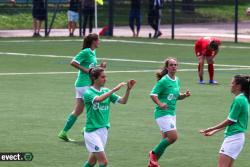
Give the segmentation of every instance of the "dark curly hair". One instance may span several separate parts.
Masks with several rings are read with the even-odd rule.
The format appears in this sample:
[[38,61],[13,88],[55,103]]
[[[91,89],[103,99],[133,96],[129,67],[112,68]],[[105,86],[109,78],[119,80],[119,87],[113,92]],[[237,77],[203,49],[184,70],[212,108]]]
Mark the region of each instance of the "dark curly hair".
[[241,93],[242,91],[247,98],[250,103],[250,76],[248,75],[235,75],[234,78],[234,80],[236,84],[241,86]]

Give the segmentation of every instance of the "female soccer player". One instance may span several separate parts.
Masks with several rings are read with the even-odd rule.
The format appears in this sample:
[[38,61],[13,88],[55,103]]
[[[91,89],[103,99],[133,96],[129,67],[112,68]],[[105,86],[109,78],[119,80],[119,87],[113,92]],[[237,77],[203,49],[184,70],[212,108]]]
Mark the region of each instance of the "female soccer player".
[[[100,167],[106,167],[108,162],[106,156],[104,149],[105,147],[108,135],[108,129],[110,126],[109,118],[110,108],[110,102],[115,103],[126,104],[131,90],[135,83],[135,80],[130,80],[126,83],[122,82],[112,89],[105,88],[104,86],[106,82],[106,76],[103,69],[99,68],[95,68],[90,71],[90,77],[92,81],[92,85],[86,92],[83,96],[87,111],[87,116],[84,134],[84,136],[86,147],[89,153],[88,161],[85,162],[84,167],[92,167],[98,162]],[[124,96],[120,97],[114,93],[127,84],[127,88]]]
[[225,128],[224,137],[224,141],[220,149],[219,153],[218,167],[232,167],[234,161],[240,153],[243,148],[244,143],[245,139],[245,135],[244,133],[247,129],[248,123],[249,107],[250,95],[249,97],[250,87],[250,76],[235,75],[231,82],[231,91],[235,96],[230,108],[228,116],[224,121],[212,127],[205,129],[199,131],[205,136],[211,136]]
[[201,38],[195,42],[195,48],[194,46],[196,57],[197,55],[198,61],[198,73],[199,79],[198,83],[201,84],[205,84],[205,81],[203,80],[204,62],[206,58],[208,64],[209,82],[211,84],[217,84],[217,81],[214,80],[214,60],[219,50],[219,46],[221,43],[222,42],[218,39],[213,37],[203,37]]
[[179,78],[175,75],[177,71],[178,64],[176,58],[169,58],[165,60],[164,66],[161,71],[157,73],[157,82],[153,88],[150,95],[153,101],[157,106],[155,107],[154,116],[162,134],[162,139],[160,143],[156,145],[153,149],[149,154],[149,162],[148,167],[159,167],[158,161],[167,147],[172,144],[177,140],[176,117],[175,109],[177,100],[181,100],[186,98],[190,96],[190,92],[187,90],[184,94],[180,92],[180,82]]
[[[94,34],[90,34],[84,38],[82,50],[75,56],[71,62],[72,66],[79,70],[78,72],[78,76],[75,83],[76,98],[76,102],[75,107],[72,113],[69,115],[63,128],[60,132],[58,136],[60,138],[64,140],[64,141],[68,141],[72,140],[67,137],[67,133],[71,128],[74,124],[78,116],[83,112],[84,108],[84,103],[82,97],[83,93],[88,89],[90,84],[91,84],[91,81],[89,77],[89,70],[97,65],[96,54],[96,50],[95,50],[99,45],[99,38],[97,34],[93,33]],[[105,68],[107,63],[103,62],[99,65],[104,68]]]

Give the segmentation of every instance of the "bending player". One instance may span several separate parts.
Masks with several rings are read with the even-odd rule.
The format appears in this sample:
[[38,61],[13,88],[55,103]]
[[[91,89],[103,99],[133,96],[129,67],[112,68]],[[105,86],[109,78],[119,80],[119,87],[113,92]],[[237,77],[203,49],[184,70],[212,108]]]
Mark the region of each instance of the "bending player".
[[205,58],[206,60],[208,65],[209,81],[210,84],[217,84],[217,81],[214,80],[214,60],[219,50],[219,46],[221,43],[222,42],[218,39],[213,37],[202,37],[195,42],[195,53],[198,59],[198,73],[199,79],[198,83],[201,84],[205,84],[205,82],[203,78],[204,64]]

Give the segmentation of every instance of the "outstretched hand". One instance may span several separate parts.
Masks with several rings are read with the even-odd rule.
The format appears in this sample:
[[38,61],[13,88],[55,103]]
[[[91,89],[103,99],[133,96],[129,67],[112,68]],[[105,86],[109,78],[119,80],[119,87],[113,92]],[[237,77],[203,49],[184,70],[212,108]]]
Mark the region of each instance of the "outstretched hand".
[[105,69],[107,65],[107,63],[105,62],[101,62],[100,67]]
[[186,97],[189,97],[191,94],[191,92],[187,89],[185,93]]
[[118,91],[120,88],[128,84],[124,82],[122,82],[120,83],[115,87],[112,89],[114,92]]
[[208,129],[203,129],[199,131],[202,135],[207,136],[211,136],[217,132],[217,130],[213,130],[210,128],[206,128]]
[[134,79],[130,80],[127,82],[127,87],[129,90],[132,89],[133,85],[134,86],[136,82],[136,80],[132,80]]

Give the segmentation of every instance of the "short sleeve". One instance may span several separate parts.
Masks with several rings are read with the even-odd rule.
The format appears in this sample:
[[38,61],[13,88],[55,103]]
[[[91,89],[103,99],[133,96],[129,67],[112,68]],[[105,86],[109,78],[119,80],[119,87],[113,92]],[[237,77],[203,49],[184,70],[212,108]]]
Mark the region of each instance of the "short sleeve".
[[153,95],[158,96],[162,91],[164,86],[163,85],[161,81],[161,80],[157,82],[153,88],[150,94],[151,95]]
[[240,112],[240,106],[239,102],[235,99],[232,104],[230,110],[228,117],[228,120],[235,122],[237,122]]
[[96,96],[96,95],[90,92],[91,91],[86,91],[83,96],[85,104],[86,103],[92,103],[93,105],[94,100]]
[[73,59],[72,61],[77,62],[78,64],[82,64],[81,63],[88,60],[88,55],[86,51],[87,50],[83,50],[77,54]]
[[110,101],[113,103],[117,103],[121,97],[114,93],[110,96]]

